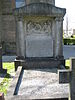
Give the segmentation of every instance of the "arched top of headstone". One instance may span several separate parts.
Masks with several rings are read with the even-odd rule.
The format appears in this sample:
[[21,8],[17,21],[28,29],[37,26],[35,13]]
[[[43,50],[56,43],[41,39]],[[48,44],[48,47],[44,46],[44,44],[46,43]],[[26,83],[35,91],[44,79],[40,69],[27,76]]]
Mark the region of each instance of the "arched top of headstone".
[[55,5],[55,0],[26,0],[26,5],[32,3],[40,3],[40,2],[44,3],[48,3],[54,5]]

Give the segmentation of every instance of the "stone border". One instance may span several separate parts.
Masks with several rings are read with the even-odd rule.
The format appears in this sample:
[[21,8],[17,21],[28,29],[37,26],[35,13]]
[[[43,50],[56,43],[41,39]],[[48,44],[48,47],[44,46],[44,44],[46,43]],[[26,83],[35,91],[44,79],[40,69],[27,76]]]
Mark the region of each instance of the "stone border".
[[[4,100],[9,100],[10,96],[12,96],[16,94],[17,94],[17,88],[16,88],[19,83],[18,83],[21,76],[22,70],[22,66],[19,66],[16,72],[16,74],[12,81],[10,86],[7,92],[6,99]],[[11,100],[11,99],[10,98],[10,100]]]
[[38,98],[39,99],[35,98],[35,96],[31,98],[32,97],[27,98],[26,96],[17,95],[19,96],[12,96],[9,98],[4,100],[68,100],[68,98],[54,98],[56,99],[52,98],[43,98],[43,99],[38,97]]

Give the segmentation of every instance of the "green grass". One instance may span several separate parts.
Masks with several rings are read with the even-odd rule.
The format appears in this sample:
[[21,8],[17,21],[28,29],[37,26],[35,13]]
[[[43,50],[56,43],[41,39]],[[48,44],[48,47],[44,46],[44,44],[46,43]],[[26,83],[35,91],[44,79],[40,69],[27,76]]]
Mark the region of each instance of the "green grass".
[[66,69],[69,69],[70,67],[70,60],[68,58],[65,62]]
[[13,62],[11,63],[3,63],[3,68],[6,69],[7,69],[7,73],[4,78],[2,82],[0,84],[0,92],[3,92],[6,96],[7,90],[8,88],[12,79],[15,74],[14,67],[14,63]]

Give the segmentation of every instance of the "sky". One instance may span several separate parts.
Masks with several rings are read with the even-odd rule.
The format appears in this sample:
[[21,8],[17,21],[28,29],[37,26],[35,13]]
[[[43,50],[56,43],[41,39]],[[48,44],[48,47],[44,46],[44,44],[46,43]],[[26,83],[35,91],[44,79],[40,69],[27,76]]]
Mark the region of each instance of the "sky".
[[75,0],[56,0],[55,5],[59,7],[66,8],[66,14],[64,18],[64,29],[66,29],[66,20],[68,16],[68,29],[70,30],[71,29],[75,29]]
[[[68,29],[70,30],[71,29],[75,29],[75,0],[55,0],[55,4],[57,7],[66,8],[66,14],[64,18],[64,21],[63,28],[66,29],[66,19],[68,19]],[[20,1],[20,3],[17,2],[17,4],[16,2],[17,6],[21,6],[19,5],[24,6],[24,2],[23,1],[25,0],[17,0],[15,1]]]

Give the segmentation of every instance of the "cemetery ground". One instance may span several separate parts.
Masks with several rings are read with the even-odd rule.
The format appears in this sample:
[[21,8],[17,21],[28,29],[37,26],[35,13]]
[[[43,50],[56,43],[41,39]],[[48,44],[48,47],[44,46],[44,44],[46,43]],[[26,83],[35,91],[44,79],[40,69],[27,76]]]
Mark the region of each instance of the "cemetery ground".
[[6,95],[8,87],[9,87],[10,83],[12,80],[15,74],[14,67],[14,63],[12,62],[4,62],[3,64],[3,68],[6,69],[7,69],[7,74],[0,73],[0,92],[2,92]]
[[[16,56],[3,56],[3,68],[7,69],[7,74],[5,75],[4,76],[1,72],[0,75],[0,81],[1,79],[0,84],[0,92],[2,92],[6,95],[8,88],[9,87],[11,82],[12,82],[12,80],[15,75],[15,71],[14,62],[13,62]],[[66,61],[66,68],[69,68],[70,66],[70,61],[68,59],[71,55],[71,57],[74,56],[74,52],[73,52],[75,49],[74,45],[73,47],[71,46],[69,46],[65,47],[64,45],[64,54]],[[68,52],[67,53],[67,51],[68,51]],[[9,58],[9,59],[8,60],[8,58]],[[8,62],[9,61],[11,62]]]
[[[0,75],[0,81],[1,79],[0,84],[0,92],[2,92],[6,95],[8,88],[9,87],[12,80],[15,75],[15,71],[14,62],[4,62],[3,64],[3,68],[6,69],[7,69],[7,74],[5,75],[4,76],[1,72]],[[70,61],[68,60],[66,60],[66,68],[69,68],[70,66]]]

